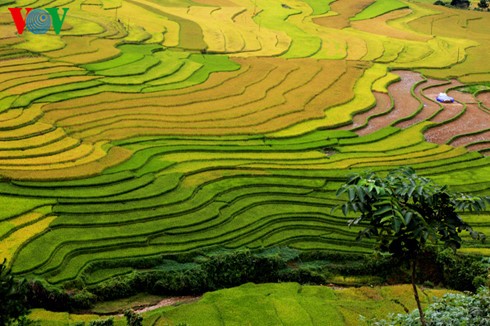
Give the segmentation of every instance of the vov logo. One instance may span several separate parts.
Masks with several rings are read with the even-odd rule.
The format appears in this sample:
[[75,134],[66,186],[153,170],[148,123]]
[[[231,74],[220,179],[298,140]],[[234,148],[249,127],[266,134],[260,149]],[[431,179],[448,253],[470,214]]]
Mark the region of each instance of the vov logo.
[[58,13],[58,8],[49,8],[41,9],[25,8],[25,17],[23,17],[21,12],[23,8],[8,8],[11,14],[19,35],[23,34],[25,28],[35,34],[46,34],[52,25],[56,34],[60,33],[64,21],[69,8],[62,8],[63,12],[61,19]]

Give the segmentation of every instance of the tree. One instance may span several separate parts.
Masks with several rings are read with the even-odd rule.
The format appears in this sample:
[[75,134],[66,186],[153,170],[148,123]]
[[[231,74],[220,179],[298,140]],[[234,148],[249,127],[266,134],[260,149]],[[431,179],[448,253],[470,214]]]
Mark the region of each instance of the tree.
[[106,319],[102,319],[96,320],[89,322],[89,326],[112,326],[114,325],[114,321],[112,317]]
[[17,321],[24,320],[28,312],[24,282],[16,281],[7,267],[6,258],[0,265],[0,326],[9,325]]
[[470,1],[468,0],[452,0],[451,2],[451,6],[454,6],[460,8],[469,8],[470,4]]
[[422,252],[427,244],[442,242],[445,247],[449,247],[455,250],[461,247],[462,238],[458,234],[464,230],[469,232],[474,239],[484,240],[485,236],[481,233],[474,231],[468,224],[464,222],[456,212],[465,210],[480,211],[485,209],[485,202],[490,201],[488,197],[475,196],[459,193],[450,193],[445,186],[439,186],[430,179],[418,176],[412,168],[404,167],[389,172],[387,176],[383,178],[372,172],[367,172],[353,175],[337,190],[337,197],[347,193],[348,200],[340,206],[344,215],[354,212],[362,215],[349,221],[348,226],[359,225],[365,227],[358,233],[357,240],[364,238],[374,238],[376,242],[376,249],[382,252],[386,252],[401,260],[409,263],[411,274],[411,282],[422,325],[426,325],[415,282],[415,276],[418,255]]
[[480,0],[478,4],[478,7],[482,9],[488,8],[489,6],[488,2],[486,1],[488,0]]
[[128,309],[124,311],[124,315],[127,321],[127,325],[130,326],[142,326],[143,319],[141,315],[138,314],[131,309]]

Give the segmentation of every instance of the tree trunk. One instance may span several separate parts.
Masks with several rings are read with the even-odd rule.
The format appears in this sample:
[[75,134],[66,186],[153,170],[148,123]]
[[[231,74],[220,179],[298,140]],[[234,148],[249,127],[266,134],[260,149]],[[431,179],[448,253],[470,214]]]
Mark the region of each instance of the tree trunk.
[[422,326],[426,326],[426,323],[424,314],[420,301],[417,288],[415,283],[416,263],[416,259],[412,259],[412,263],[411,280],[414,293],[414,297],[416,301],[420,317],[420,321],[422,325]]

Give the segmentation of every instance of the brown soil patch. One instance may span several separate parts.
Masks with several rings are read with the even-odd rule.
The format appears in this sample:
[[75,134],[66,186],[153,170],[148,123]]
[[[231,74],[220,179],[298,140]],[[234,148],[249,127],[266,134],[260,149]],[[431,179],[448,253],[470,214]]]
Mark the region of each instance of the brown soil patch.
[[490,110],[490,92],[483,92],[477,95],[477,99],[481,104],[482,106],[488,110]]
[[179,297],[173,297],[165,299],[161,301],[155,305],[144,307],[145,308],[136,309],[135,312],[139,314],[154,310],[155,310],[162,307],[176,305],[176,304],[189,303],[197,301],[202,297],[200,296],[181,296]]
[[407,30],[401,30],[393,27],[388,24],[388,21],[400,18],[408,15],[413,12],[409,9],[402,9],[400,10],[393,11],[377,17],[365,20],[359,21],[354,21],[350,23],[353,28],[364,31],[368,33],[374,34],[383,35],[404,40],[421,41],[423,42],[433,38],[429,36],[425,36],[421,34],[414,33]]
[[361,113],[357,114],[353,117],[353,124],[339,128],[339,129],[344,130],[355,130],[357,134],[361,135],[365,135],[373,132],[377,130],[377,125],[373,123],[369,119],[371,116],[384,114],[388,112],[391,108],[391,97],[387,94],[376,92],[372,92],[376,99],[376,106],[372,109],[366,112]]
[[455,99],[459,102],[469,104],[473,104],[477,103],[477,101],[473,95],[469,93],[465,93],[457,90],[451,90],[447,92],[447,94]]
[[[490,141],[490,131],[487,131],[473,135],[469,135],[460,137],[450,143],[450,145],[457,147],[460,146],[466,146],[472,143],[478,142],[481,141]],[[474,146],[478,145],[480,144],[474,144],[476,145]]]
[[470,151],[477,151],[482,152],[483,155],[488,156],[490,155],[490,141],[483,143],[475,144],[467,146],[467,149]]
[[[441,106],[444,110],[439,111],[439,113],[431,119],[431,121],[440,123],[452,118],[463,110],[463,105],[460,103],[458,103],[459,99],[456,95],[455,99],[457,101],[453,103],[440,103],[435,100],[438,94],[442,92],[447,92],[447,89],[457,86],[463,85],[457,81],[453,80],[449,83],[423,90],[423,95],[427,98]],[[458,91],[459,94],[453,94],[457,95],[462,94]]]
[[446,121],[453,119],[460,114],[464,110],[464,106],[462,104],[458,103],[448,104],[449,103],[444,103],[443,108],[435,117],[430,120],[437,123],[443,123]]
[[[394,101],[394,108],[389,112],[389,97],[384,94],[374,93],[377,103],[374,109],[354,116],[353,124],[339,129],[353,130],[360,135],[366,135],[390,125],[398,120],[411,115],[419,108],[420,103],[417,98],[423,103],[423,109],[411,118],[395,124],[396,127],[405,128],[422,121],[430,120],[441,124],[425,132],[426,140],[440,144],[444,144],[457,135],[462,135],[470,133],[478,133],[474,135],[467,135],[456,139],[451,145],[456,146],[467,146],[471,150],[487,149],[485,144],[469,145],[476,142],[490,139],[490,124],[489,113],[484,110],[478,108],[477,102],[472,95],[455,90],[450,90],[447,94],[455,98],[456,103],[438,103],[435,99],[440,92],[445,92],[449,89],[462,85],[457,80],[445,81],[430,79],[419,84],[414,90],[415,97],[409,92],[415,83],[422,81],[422,77],[416,73],[408,71],[393,71],[401,77],[400,81],[389,86],[388,90]],[[490,92],[479,94],[478,101],[487,103],[490,99]],[[461,115],[464,108],[462,103],[466,103],[467,108],[465,113]],[[369,118],[368,125],[364,125]],[[375,114],[383,114],[378,116]]]
[[[369,130],[372,132],[393,124],[396,121],[400,119],[411,115],[417,110],[420,104],[411,94],[410,89],[416,82],[422,81],[422,77],[418,74],[407,71],[394,71],[395,74],[399,75],[401,79],[400,81],[389,86],[388,90],[394,101],[394,108],[388,113],[384,115],[372,118],[369,122]],[[361,134],[366,134],[365,131]]]
[[[442,144],[447,143],[452,137],[456,135],[476,132],[490,129],[490,119],[489,113],[484,112],[475,104],[468,104],[465,112],[460,117],[453,121],[431,128],[424,133],[427,140],[435,143]],[[443,112],[448,110],[447,105],[446,108]]]
[[374,2],[374,0],[361,0],[355,1],[343,0],[339,0],[334,2],[330,5],[331,11],[339,14],[334,16],[329,16],[314,18],[313,21],[316,24],[324,26],[330,28],[338,29],[342,29],[350,26],[350,21],[349,19],[357,14]]
[[[416,114],[413,118],[401,122],[395,125],[401,128],[406,128],[410,126],[419,122],[427,120],[431,117],[435,115],[441,108],[441,106],[431,99],[424,96],[423,91],[431,88],[436,87],[441,85],[441,81],[437,80],[430,79],[420,84],[415,88],[414,93],[418,99],[422,101],[423,107],[421,111]],[[446,84],[446,82],[442,82],[442,84]]]

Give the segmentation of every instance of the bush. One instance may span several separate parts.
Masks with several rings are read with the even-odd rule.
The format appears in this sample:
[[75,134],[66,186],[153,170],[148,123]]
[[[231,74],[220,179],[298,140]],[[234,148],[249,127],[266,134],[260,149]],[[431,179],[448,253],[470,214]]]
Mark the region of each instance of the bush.
[[25,316],[28,312],[26,297],[26,293],[23,281],[20,282],[11,275],[11,271],[8,267],[5,259],[0,264],[0,325],[9,325],[15,321],[19,322],[20,321],[25,320]]
[[87,325],[91,326],[113,326],[114,324],[113,318],[111,317],[112,318],[98,320],[92,321]]
[[447,249],[440,252],[437,256],[437,262],[442,267],[444,276],[444,284],[447,286],[460,291],[470,291],[474,292],[480,286],[485,284],[488,274],[488,268],[481,257],[468,256],[464,255],[456,255],[451,249]]
[[437,0],[439,1],[435,1],[434,4],[434,5],[438,5],[445,6],[445,3],[443,1]]
[[52,286],[51,286],[40,280],[31,280],[25,284],[25,289],[29,306],[35,308],[44,308],[53,311],[71,311],[79,309],[88,309],[92,307],[97,300],[97,296],[86,290],[78,290],[68,291]]
[[[180,295],[201,294],[207,291],[236,286],[249,282],[259,283],[285,281],[306,284],[326,284],[332,275],[353,276],[377,275],[380,279],[392,284],[410,282],[409,274],[401,261],[389,255],[371,255],[326,251],[301,252],[285,247],[276,247],[257,251],[245,250],[222,250],[207,254],[199,253],[153,257],[146,262],[142,259],[124,260],[97,265],[104,268],[134,265],[141,263],[145,271],[136,270],[131,273],[115,277],[85,288],[83,283],[70,281],[63,290],[39,280],[33,280],[26,283],[29,305],[55,311],[73,311],[90,308],[98,301],[105,301],[128,297],[143,292],[160,295]],[[460,290],[474,290],[487,282],[487,266],[482,258],[454,254],[450,249],[439,253],[437,247],[431,247],[419,255],[417,279],[426,281],[430,284],[441,284]]]
[[[490,290],[486,287],[481,287],[476,294],[469,295],[465,294],[447,294],[440,298],[435,298],[433,303],[429,305],[425,311],[427,325],[439,325],[450,326],[471,325],[486,326],[490,325]],[[388,325],[393,325],[408,326],[419,325],[419,315],[417,309],[408,314],[389,315],[387,319],[378,321],[372,320],[363,320],[369,325],[383,326]]]
[[124,311],[124,315],[127,321],[127,325],[130,326],[142,326],[143,318],[142,316],[136,313],[131,309],[128,309]]
[[203,264],[203,270],[207,277],[207,285],[209,289],[217,289],[231,287],[250,282],[260,283],[277,281],[277,274],[280,268],[285,267],[285,263],[275,256],[267,257],[260,257],[251,253],[249,249],[220,255],[212,256],[210,260]]

